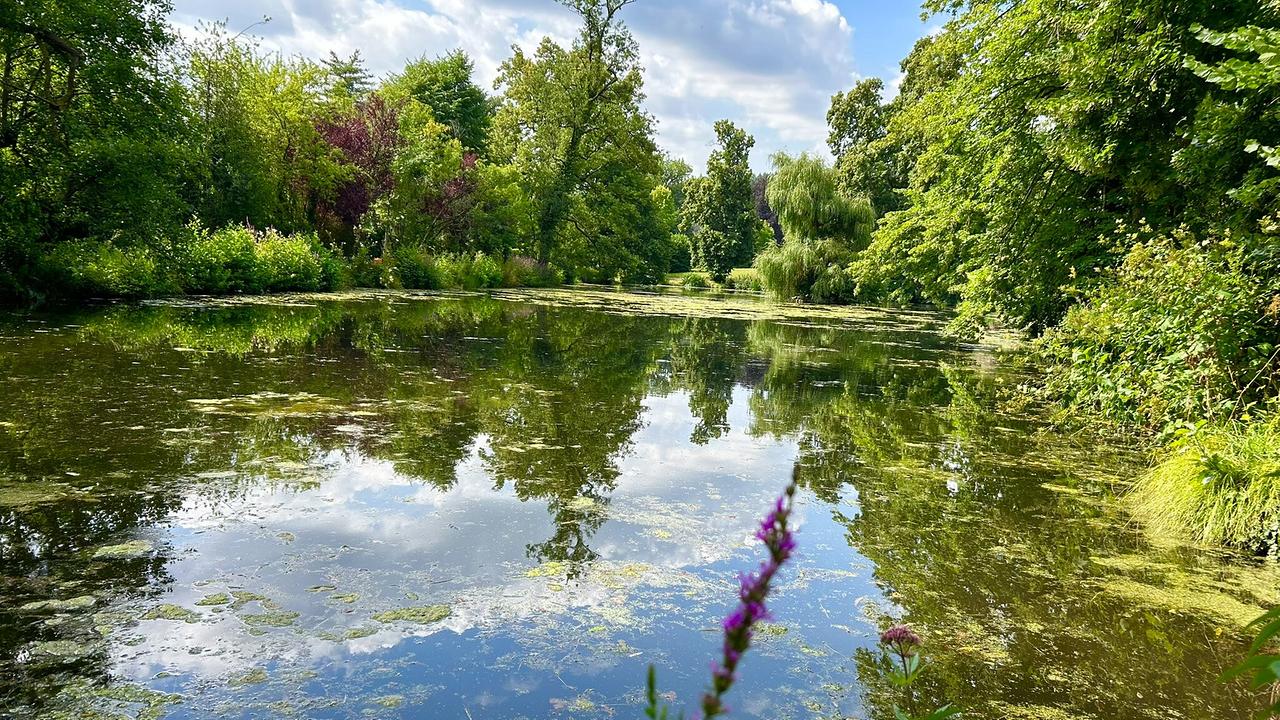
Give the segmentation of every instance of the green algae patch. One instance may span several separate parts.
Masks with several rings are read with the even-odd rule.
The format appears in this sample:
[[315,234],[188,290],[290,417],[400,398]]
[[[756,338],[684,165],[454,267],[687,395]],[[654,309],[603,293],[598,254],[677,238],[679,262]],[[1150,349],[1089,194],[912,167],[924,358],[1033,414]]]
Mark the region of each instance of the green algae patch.
[[531,578],[536,578],[559,577],[567,575],[569,568],[568,563],[561,561],[547,561],[538,566],[525,571],[524,576]]
[[220,606],[229,605],[232,601],[231,596],[227,593],[215,593],[204,597],[195,603],[198,606]]
[[0,508],[6,508],[16,510],[29,510],[44,505],[55,504],[73,496],[73,491],[68,486],[58,483],[30,482],[12,484],[8,483],[0,484]]
[[993,716],[1008,720],[1089,720],[1093,716],[1073,714],[1055,707],[1034,704],[1016,705],[1000,701],[994,701],[987,704],[993,711]]
[[233,687],[242,687],[266,683],[268,679],[267,671],[263,668],[255,668],[247,672],[232,676],[228,681],[228,686]]
[[308,588],[307,592],[315,593],[330,592],[336,590],[336,586],[325,584],[317,585]]
[[430,605],[419,607],[402,608],[381,612],[372,616],[374,620],[384,623],[405,622],[423,625],[437,623],[451,616],[451,609],[445,605]]
[[19,607],[19,611],[32,613],[55,612],[67,612],[87,609],[96,605],[96,598],[90,595],[85,595],[63,600],[48,600],[31,602]]
[[265,608],[269,610],[278,609],[279,606],[267,597],[263,595],[249,591],[237,590],[233,590],[231,594],[233,601],[230,606],[232,610],[238,610],[253,602],[258,602]]
[[1103,591],[1120,597],[1137,606],[1162,610],[1184,615],[1208,616],[1239,628],[1246,626],[1280,600],[1276,573],[1271,569],[1234,567],[1184,568],[1170,563],[1154,561],[1138,554],[1091,558],[1092,563],[1114,572],[1096,581]]
[[351,604],[359,600],[360,596],[358,593],[336,593],[331,595],[329,599],[346,604]]
[[351,640],[359,639],[371,636],[377,633],[378,629],[371,627],[358,627],[349,629],[342,636],[344,639]]
[[158,720],[166,715],[169,706],[180,703],[183,699],[182,695],[158,692],[136,685],[128,684],[97,689],[92,692],[97,698],[132,707],[126,712],[137,720]]
[[301,614],[297,612],[276,610],[257,614],[245,614],[240,616],[241,621],[247,625],[254,628],[267,627],[287,627],[293,625]]
[[173,604],[162,604],[150,610],[140,618],[144,620],[159,620],[180,621],[188,623],[194,623],[199,622],[200,616],[195,612],[189,609]]
[[44,659],[60,662],[74,662],[94,653],[98,648],[98,644],[80,642],[69,640],[53,640],[33,643],[31,647],[31,655]]
[[755,634],[761,637],[779,637],[787,634],[789,630],[786,626],[772,623],[761,623],[756,627]]
[[93,554],[93,559],[133,559],[143,557],[154,551],[152,544],[144,540],[133,540],[121,544],[104,546],[97,549]]
[[376,697],[371,699],[371,703],[385,708],[394,709],[399,708],[405,704],[405,698],[401,695],[385,695],[387,696]]

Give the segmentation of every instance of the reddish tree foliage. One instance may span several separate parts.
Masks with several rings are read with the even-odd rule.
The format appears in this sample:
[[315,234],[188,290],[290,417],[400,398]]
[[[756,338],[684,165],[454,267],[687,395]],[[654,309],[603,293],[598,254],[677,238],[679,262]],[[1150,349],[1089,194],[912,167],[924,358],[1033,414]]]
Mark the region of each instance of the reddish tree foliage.
[[355,176],[339,187],[331,210],[349,227],[354,227],[375,201],[391,191],[394,186],[392,163],[403,142],[399,132],[399,109],[375,93],[359,103],[353,115],[334,121],[323,121],[318,128],[323,138],[333,147],[339,150],[347,161],[356,169]]

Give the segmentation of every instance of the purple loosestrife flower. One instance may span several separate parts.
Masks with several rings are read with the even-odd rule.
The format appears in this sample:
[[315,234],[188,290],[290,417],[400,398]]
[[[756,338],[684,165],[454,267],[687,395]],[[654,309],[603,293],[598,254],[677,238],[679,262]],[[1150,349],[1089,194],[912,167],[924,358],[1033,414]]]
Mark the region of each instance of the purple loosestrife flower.
[[762,522],[754,536],[765,545],[769,555],[756,572],[740,575],[739,606],[723,620],[724,643],[721,659],[712,665],[712,685],[701,701],[703,720],[729,713],[722,699],[735,682],[737,667],[744,653],[749,649],[755,626],[770,616],[765,603],[775,576],[784,563],[792,556],[796,546],[793,535],[788,525],[797,487],[798,467],[783,496],[778,498],[773,509]]

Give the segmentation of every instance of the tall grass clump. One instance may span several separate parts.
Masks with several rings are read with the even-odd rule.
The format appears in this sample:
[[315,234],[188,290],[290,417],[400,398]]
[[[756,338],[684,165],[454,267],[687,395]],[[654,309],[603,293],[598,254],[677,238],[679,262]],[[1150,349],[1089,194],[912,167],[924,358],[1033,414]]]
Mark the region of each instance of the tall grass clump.
[[765,288],[763,279],[756,268],[736,268],[730,272],[726,279],[725,286],[732,289],[756,292],[763,292]]
[[559,269],[547,264],[538,263],[534,258],[524,256],[511,256],[502,265],[502,286],[507,287],[524,287],[543,288],[560,286],[564,281],[564,275]]
[[1175,442],[1167,458],[1139,478],[1129,496],[1136,515],[1157,535],[1190,540],[1199,544],[1231,546],[1259,553],[1276,554],[1280,533],[1280,416],[1272,416],[1269,420],[1250,423],[1234,422],[1206,427],[1185,434]]

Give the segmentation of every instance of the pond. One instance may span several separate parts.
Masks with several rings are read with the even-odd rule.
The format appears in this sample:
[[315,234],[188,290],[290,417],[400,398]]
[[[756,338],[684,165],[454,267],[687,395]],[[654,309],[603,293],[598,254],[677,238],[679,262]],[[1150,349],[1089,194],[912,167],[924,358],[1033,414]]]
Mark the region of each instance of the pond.
[[73,312],[8,314],[0,320],[0,713],[15,717],[332,718],[639,718],[645,669],[656,664],[660,684],[678,706],[693,707],[719,645],[718,622],[734,602],[736,572],[757,564],[752,527],[798,467],[799,556],[783,573],[771,622],[760,635],[729,701],[737,718],[889,718],[894,696],[876,673],[876,635],[891,622],[908,621],[925,637],[932,668],[921,682],[926,700],[953,702],[973,718],[1245,718],[1259,700],[1214,678],[1246,650],[1241,627],[1280,598],[1276,571],[1242,559],[1151,543],[1115,499],[1143,461],[1136,452],[1058,430],[1003,391],[1028,380],[994,347],[953,344],[941,336],[946,318],[928,313],[775,306],[754,298],[559,290],[453,294],[363,293],[106,306]]

